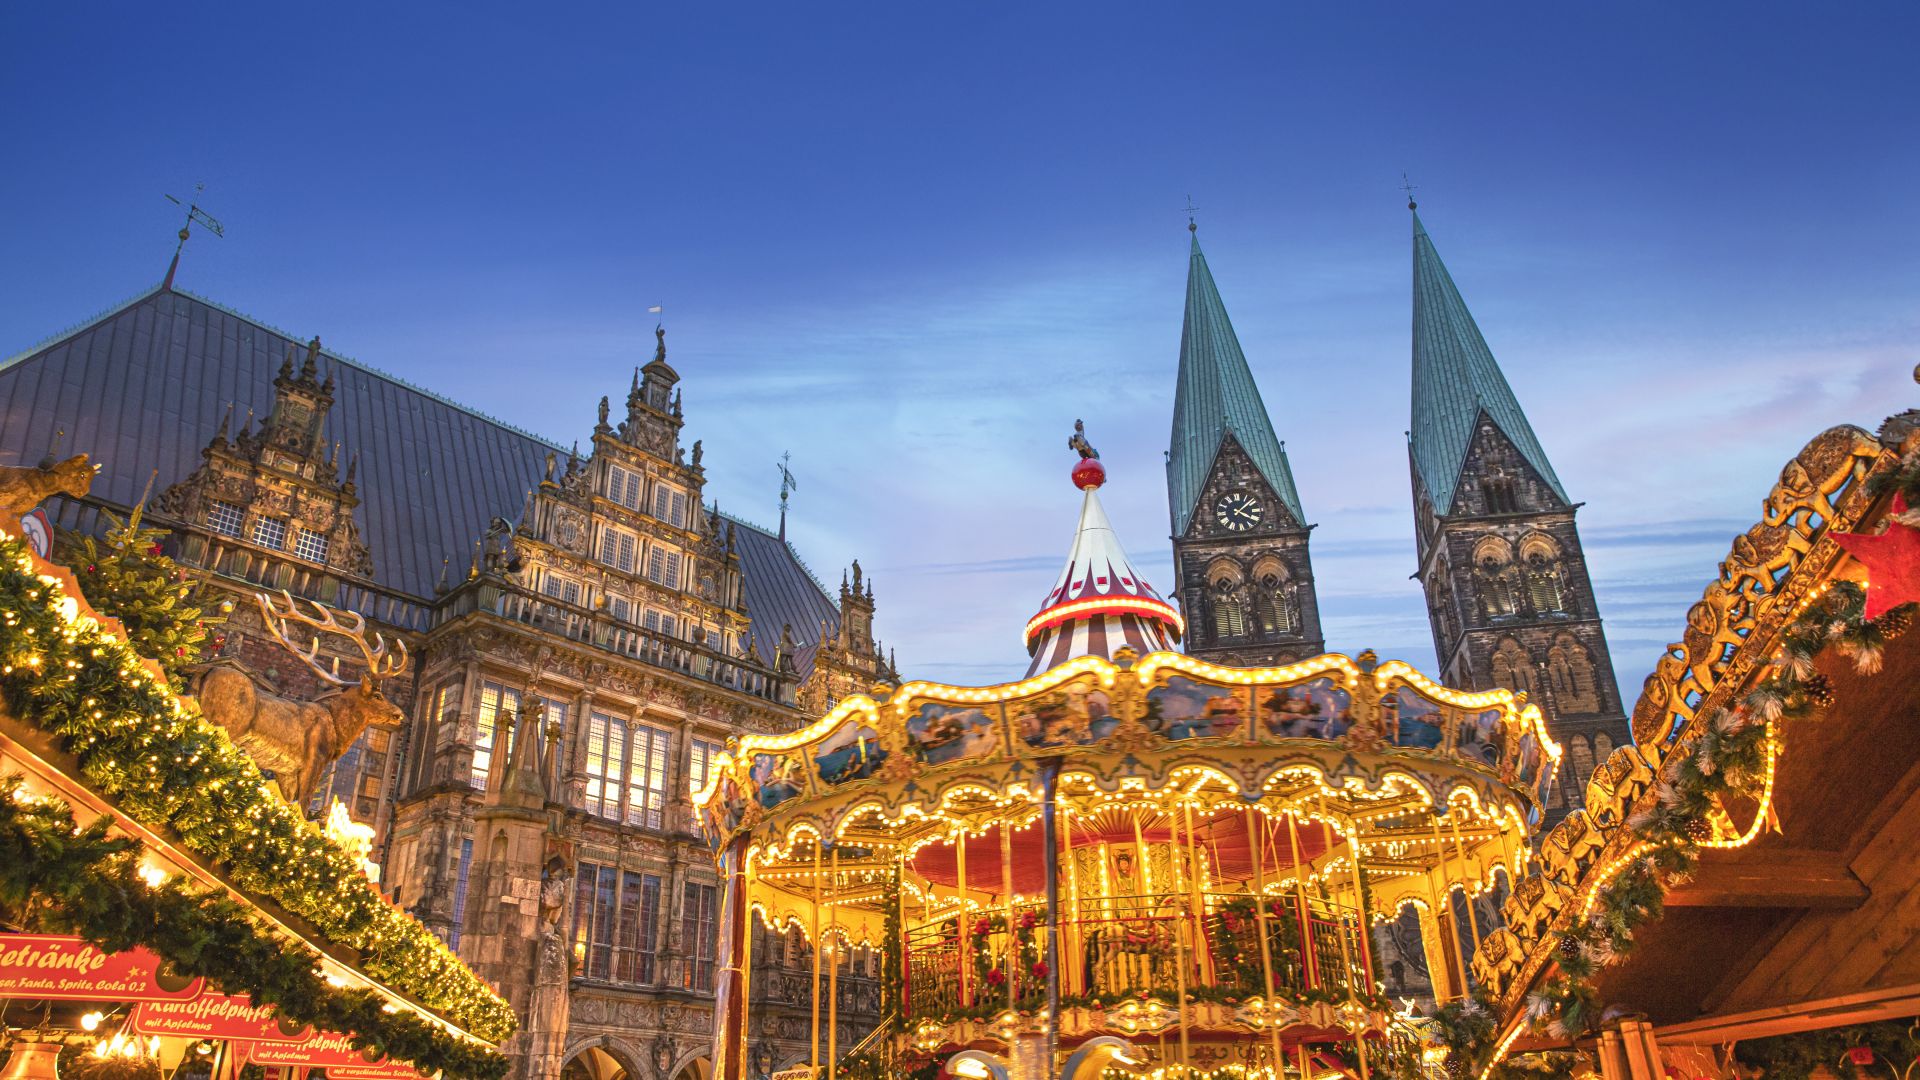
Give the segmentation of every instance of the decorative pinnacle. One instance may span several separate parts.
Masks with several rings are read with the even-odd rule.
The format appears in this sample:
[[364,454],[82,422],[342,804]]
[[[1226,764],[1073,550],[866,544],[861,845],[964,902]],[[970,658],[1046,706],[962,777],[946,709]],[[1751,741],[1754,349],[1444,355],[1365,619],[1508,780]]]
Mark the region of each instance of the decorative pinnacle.
[[1103,485],[1106,478],[1104,467],[1099,460],[1099,454],[1085,437],[1084,422],[1076,418],[1074,435],[1069,439],[1068,446],[1078,452],[1080,459],[1070,474],[1076,487],[1086,491]]

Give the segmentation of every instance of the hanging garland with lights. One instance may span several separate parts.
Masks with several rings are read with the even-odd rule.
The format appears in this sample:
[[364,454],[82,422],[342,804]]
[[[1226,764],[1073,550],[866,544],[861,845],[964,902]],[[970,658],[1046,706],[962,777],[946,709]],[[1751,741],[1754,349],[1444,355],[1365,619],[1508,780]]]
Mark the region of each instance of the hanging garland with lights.
[[59,738],[62,749],[78,758],[81,772],[126,814],[150,827],[172,829],[186,847],[223,868],[236,886],[306,920],[331,941],[360,951],[362,971],[407,993],[483,1038],[499,1042],[516,1027],[512,1009],[465,967],[445,944],[382,897],[362,873],[355,859],[269,790],[253,761],[231,743],[225,731],[186,708],[143,664],[134,650],[90,620],[69,617],[70,600],[52,580],[40,577],[22,540],[0,537],[0,697],[12,715]]
[[74,934],[108,953],[140,946],[151,950],[180,975],[202,977],[227,995],[245,995],[296,1022],[348,1034],[354,1046],[409,1062],[424,1074],[442,1071],[446,1080],[501,1080],[507,1069],[506,1059],[486,1046],[462,1039],[408,1010],[392,1010],[374,990],[334,987],[320,974],[321,957],[308,947],[262,930],[243,906],[227,897],[196,891],[177,878],[153,884],[142,875],[138,842],[110,834],[111,818],[104,816],[84,827],[77,825],[70,808],[57,800],[26,797],[17,776],[0,778],[0,922],[29,931]]

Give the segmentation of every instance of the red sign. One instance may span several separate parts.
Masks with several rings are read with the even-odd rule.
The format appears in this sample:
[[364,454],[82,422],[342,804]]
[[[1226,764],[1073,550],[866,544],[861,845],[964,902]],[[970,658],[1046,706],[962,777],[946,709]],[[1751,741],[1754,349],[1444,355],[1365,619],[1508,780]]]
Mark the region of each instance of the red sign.
[[299,1037],[306,1027],[284,1019],[270,1006],[253,1006],[247,999],[209,993],[189,1001],[144,1003],[136,1007],[129,1016],[127,1026],[132,1033],[143,1036],[173,1036],[190,1038],[252,1041],[271,1040],[282,1041]]
[[181,1001],[195,997],[202,986],[199,979],[182,977],[163,971],[158,956],[138,947],[119,953],[105,953],[78,938],[52,935],[0,934],[0,998],[135,1002]]
[[263,1041],[255,1043],[249,1054],[249,1060],[256,1064],[328,1068],[330,1075],[336,1067],[369,1067],[381,1064],[385,1059],[354,1048],[347,1034],[328,1032],[316,1032],[302,1041]]

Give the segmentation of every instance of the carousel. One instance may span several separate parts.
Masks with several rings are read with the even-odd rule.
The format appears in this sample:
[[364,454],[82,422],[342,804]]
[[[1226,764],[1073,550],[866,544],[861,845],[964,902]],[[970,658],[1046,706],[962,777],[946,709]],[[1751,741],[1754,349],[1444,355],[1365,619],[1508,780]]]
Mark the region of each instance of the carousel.
[[[1404,1074],[1432,1054],[1401,1004],[1383,996],[1372,927],[1417,911],[1437,997],[1463,994],[1473,945],[1451,930],[1469,898],[1525,873],[1531,834],[1559,757],[1538,708],[1512,692],[1463,693],[1440,687],[1404,663],[1334,653],[1264,670],[1220,667],[1170,651],[1184,631],[1181,615],[1130,566],[1097,497],[1106,471],[1078,436],[1081,515],[1067,565],[1024,632],[1033,665],[1024,681],[975,689],[915,681],[847,699],[804,731],[739,738],[694,800],[715,843],[724,882],[715,1068],[719,1080],[747,1080],[750,918],[784,931],[797,926],[815,943],[814,1047],[801,1075],[1082,1079],[1115,1070],[1160,1078],[1263,1080]],[[879,949],[885,961],[883,1019],[858,1046],[839,1045],[831,965],[822,985],[818,959],[857,945]]]

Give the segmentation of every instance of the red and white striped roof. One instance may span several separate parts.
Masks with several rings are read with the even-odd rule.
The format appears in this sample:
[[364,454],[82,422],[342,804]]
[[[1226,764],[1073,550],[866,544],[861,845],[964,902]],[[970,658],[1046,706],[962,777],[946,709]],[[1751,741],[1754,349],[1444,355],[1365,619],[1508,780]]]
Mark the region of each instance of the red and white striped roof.
[[1084,488],[1083,506],[1068,560],[1057,582],[1025,629],[1025,640],[1032,659],[1028,677],[1084,654],[1108,657],[1125,645],[1142,654],[1171,649],[1185,629],[1177,611],[1132,567],[1111,526],[1096,492],[1105,475],[1096,458],[1081,461],[1073,474],[1076,484]]

